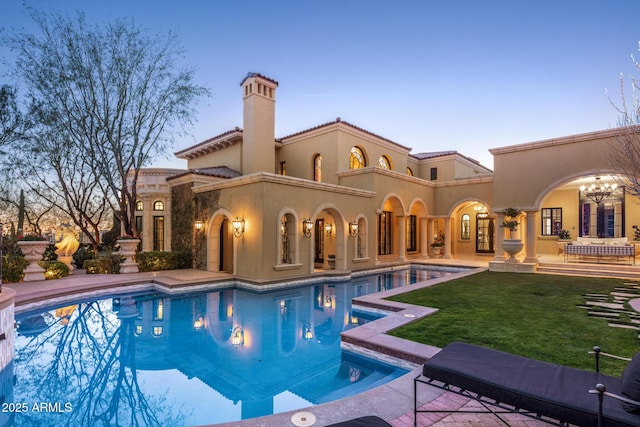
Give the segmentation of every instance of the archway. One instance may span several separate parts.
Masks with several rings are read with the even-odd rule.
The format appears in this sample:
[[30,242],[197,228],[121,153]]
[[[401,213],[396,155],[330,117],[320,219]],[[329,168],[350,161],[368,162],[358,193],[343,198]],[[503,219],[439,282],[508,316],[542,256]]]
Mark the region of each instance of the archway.
[[406,235],[405,208],[400,197],[395,194],[388,194],[383,201],[381,205],[380,211],[377,216],[377,227],[376,231],[377,249],[377,259],[385,259],[390,260],[394,258],[401,260],[406,260]]
[[310,263],[312,272],[316,269],[346,269],[346,237],[347,233],[344,216],[338,208],[330,204],[325,204],[318,207],[313,215],[314,229],[311,241],[312,246]]
[[231,226],[231,222],[232,216],[225,210],[217,210],[211,218],[208,228],[209,232],[207,240],[207,271],[224,272],[235,274],[235,247],[233,233]]

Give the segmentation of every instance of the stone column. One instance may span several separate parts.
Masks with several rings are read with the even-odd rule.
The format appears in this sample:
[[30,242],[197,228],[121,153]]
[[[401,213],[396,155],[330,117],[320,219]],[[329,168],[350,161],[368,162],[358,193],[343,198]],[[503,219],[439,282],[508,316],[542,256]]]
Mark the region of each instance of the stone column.
[[526,223],[526,231],[525,252],[526,256],[524,262],[527,263],[538,263],[537,246],[536,225],[537,221],[538,213],[537,211],[528,211],[525,219]]
[[165,213],[164,220],[165,230],[165,235],[164,240],[165,238],[164,250],[168,252],[172,250],[172,224],[171,217],[172,219],[171,209],[172,199],[171,195],[167,195],[165,203]]
[[142,196],[143,206],[143,211],[142,242],[142,251],[144,252],[153,251],[153,211],[152,200],[150,196],[146,195]]
[[402,261],[406,260],[406,216],[398,216],[398,228],[399,232],[398,241],[398,260]]
[[419,218],[419,237],[420,257],[428,257],[428,250],[429,246],[428,239],[428,230],[429,222],[427,218]]
[[496,243],[494,260],[499,261],[503,261],[507,259],[507,257],[504,251],[503,246],[504,239],[505,233],[504,229],[502,226],[504,219],[504,213],[497,213],[496,218]]
[[452,218],[448,217],[445,220],[445,241],[443,258],[448,259],[452,258],[451,247],[452,234],[451,231],[451,219]]
[[429,250],[430,247],[434,240],[434,231],[433,233],[434,227],[434,219],[429,218],[428,220],[427,218],[427,246],[426,250],[429,255],[430,258],[431,256]]

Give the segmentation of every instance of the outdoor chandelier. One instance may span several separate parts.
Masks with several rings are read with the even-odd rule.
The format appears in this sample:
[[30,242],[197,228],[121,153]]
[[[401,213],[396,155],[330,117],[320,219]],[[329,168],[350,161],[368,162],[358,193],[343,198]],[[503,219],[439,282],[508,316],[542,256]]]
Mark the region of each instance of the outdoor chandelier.
[[613,191],[617,188],[617,184],[608,184],[610,183],[601,184],[600,177],[595,177],[596,181],[593,185],[592,183],[587,189],[584,185],[580,187],[580,191],[585,193],[587,197],[597,204],[601,204],[602,200],[610,196]]

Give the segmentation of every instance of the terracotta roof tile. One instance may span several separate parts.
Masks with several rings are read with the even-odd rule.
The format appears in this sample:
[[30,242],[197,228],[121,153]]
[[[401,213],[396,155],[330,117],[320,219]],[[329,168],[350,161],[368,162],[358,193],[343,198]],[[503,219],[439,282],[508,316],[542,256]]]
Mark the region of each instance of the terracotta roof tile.
[[386,138],[362,128],[354,125],[346,121],[341,120],[338,116],[335,121],[329,122],[301,131],[294,133],[278,139],[279,141],[283,141],[290,138],[309,132],[326,127],[337,124],[338,123],[342,123],[352,128],[360,131],[385,141],[407,150],[411,150],[411,148],[402,145],[396,142]]

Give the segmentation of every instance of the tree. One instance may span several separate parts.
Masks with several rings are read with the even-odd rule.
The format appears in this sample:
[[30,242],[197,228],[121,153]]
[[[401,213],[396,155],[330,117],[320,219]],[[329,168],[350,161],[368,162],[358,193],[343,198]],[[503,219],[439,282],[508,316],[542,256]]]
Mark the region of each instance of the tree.
[[27,123],[18,107],[16,90],[8,85],[2,85],[0,88],[0,147],[13,143],[22,139]]
[[[640,197],[640,101],[637,94],[640,89],[640,78],[632,75],[629,78],[631,85],[632,100],[628,102],[625,89],[626,79],[622,73],[620,79],[620,100],[617,104],[609,96],[609,101],[620,115],[618,123],[619,127],[619,134],[609,151],[609,157],[612,167],[620,172],[622,183],[625,187],[626,191],[637,197]],[[636,72],[640,72],[640,64],[633,55],[630,55]]]
[[[62,148],[68,152],[64,154],[67,171],[59,174],[59,158],[48,159],[51,170],[55,171],[60,193],[56,197],[73,198],[71,185],[65,185],[69,179],[89,184],[83,190],[95,209],[103,200],[119,218],[126,234],[138,235],[135,225],[136,190],[139,170],[167,149],[192,121],[194,104],[198,97],[208,94],[208,90],[195,84],[192,70],[177,68],[183,52],[173,33],[152,36],[129,21],[119,20],[99,25],[88,24],[81,13],[71,18],[30,10],[30,14],[42,34],[36,35],[20,32],[5,35],[5,41],[17,57],[13,72],[25,85],[38,126],[30,137],[31,153],[58,153]],[[76,203],[67,201],[65,208],[76,224],[82,227],[71,214],[69,204],[74,205],[74,209],[86,209]]]

